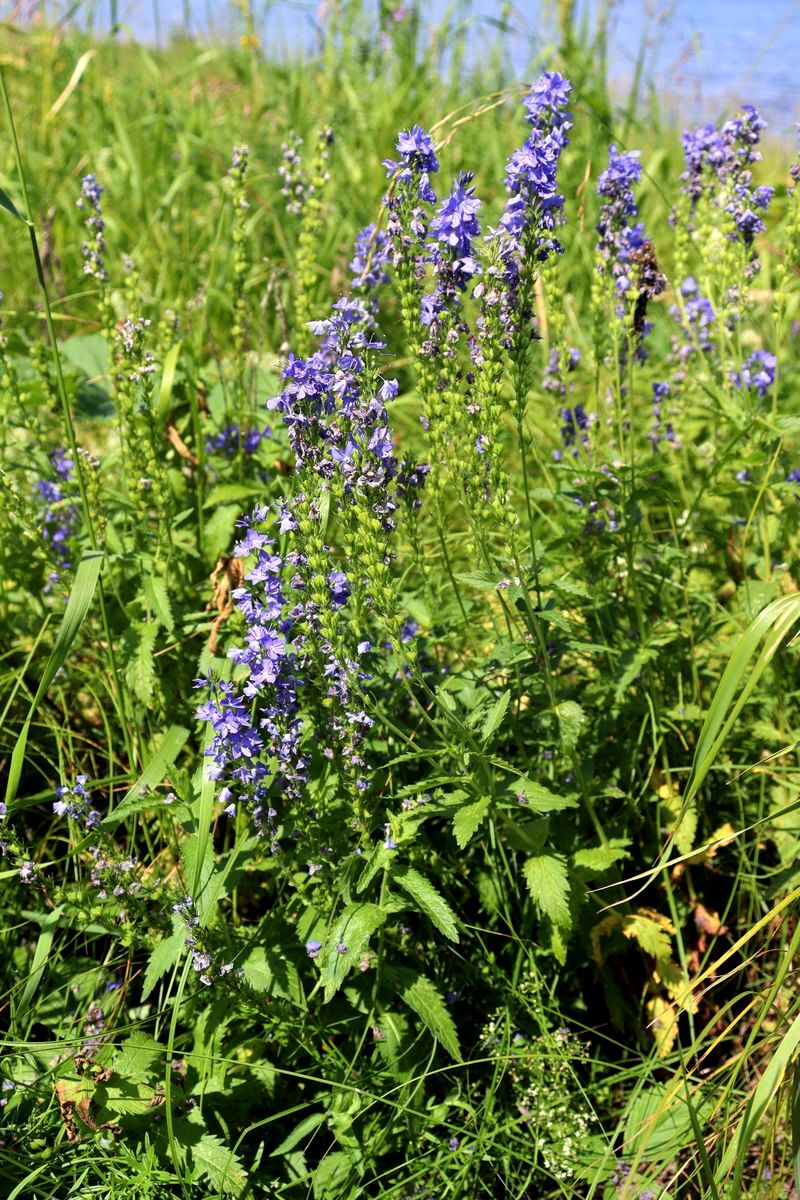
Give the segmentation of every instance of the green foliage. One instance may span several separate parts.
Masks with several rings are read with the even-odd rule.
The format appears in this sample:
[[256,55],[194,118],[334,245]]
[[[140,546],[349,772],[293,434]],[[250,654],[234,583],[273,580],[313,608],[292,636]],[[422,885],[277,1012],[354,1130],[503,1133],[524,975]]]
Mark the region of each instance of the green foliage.
[[[800,611],[796,322],[799,318],[800,206],[778,146],[752,167],[758,181],[777,185],[764,238],[737,241],[719,178],[689,204],[677,132],[607,94],[605,17],[579,31],[570,4],[559,5],[550,58],[574,83],[573,126],[560,166],[564,255],[524,259],[521,325],[500,337],[484,285],[502,275],[486,245],[482,276],[462,292],[439,359],[425,345],[418,304],[443,274],[397,250],[375,298],[363,293],[387,349],[363,355],[358,394],[376,402],[385,379],[400,385],[387,411],[402,472],[428,462],[427,486],[400,490],[384,514],[380,487],[313,470],[324,436],[302,460],[291,423],[265,404],[282,391],[287,348],[304,357],[316,347],[314,323],[349,287],[354,237],[368,222],[390,227],[385,168],[400,129],[435,126],[442,196],[451,172],[475,170],[484,232],[499,225],[505,162],[529,131],[508,81],[506,16],[472,72],[458,9],[430,40],[416,4],[406,14],[335,4],[319,48],[308,61],[260,56],[247,3],[243,45],[175,39],[163,51],[45,24],[0,30],[11,117],[0,169],[5,255],[0,336],[0,753],[8,810],[2,809],[3,1135],[0,1156],[3,1195],[64,1200],[411,1197],[779,1197],[798,1168],[798,896],[797,621]],[[292,571],[263,567],[298,604],[303,643],[282,642],[281,658],[297,655],[297,708],[276,718],[243,661],[252,557],[238,547],[245,513],[287,505],[296,520],[277,530],[262,513],[249,531]],[[644,296],[639,258],[621,297],[594,259],[601,150],[610,141],[643,148],[636,198],[665,278],[665,293]],[[264,767],[257,788],[215,762],[213,738],[227,720],[273,740],[240,756]],[[90,196],[79,180],[94,173],[103,186],[104,271],[92,272]],[[777,378],[762,391],[736,383],[755,349],[777,355]],[[209,679],[242,707],[198,721]],[[715,311],[711,334],[690,323],[691,278]],[[281,176],[285,142],[301,155],[294,186]],[[342,457],[363,455],[341,408]],[[669,380],[671,391],[655,414],[652,385]],[[335,572],[346,578],[350,594],[333,602]],[[296,735],[295,775],[280,770]]]

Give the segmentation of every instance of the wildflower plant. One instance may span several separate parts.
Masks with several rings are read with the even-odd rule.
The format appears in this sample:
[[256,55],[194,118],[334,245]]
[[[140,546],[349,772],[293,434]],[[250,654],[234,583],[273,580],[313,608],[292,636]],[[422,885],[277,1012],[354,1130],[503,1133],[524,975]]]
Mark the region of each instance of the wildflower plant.
[[[38,280],[49,346],[11,255],[0,354],[3,650],[0,839],[8,1029],[0,1071],[4,1166],[15,1195],[34,1185],[55,1196],[362,1196],[761,1195],[791,1179],[788,1125],[761,1121],[793,1014],[796,768],[791,752],[800,492],[795,413],[797,163],[784,190],[759,159],[763,121],[752,107],[727,122],[638,153],[609,99],[599,96],[578,42],[511,105],[505,93],[429,127],[428,117],[457,107],[415,42],[421,26],[414,6],[385,5],[373,26],[349,27],[350,6],[336,14],[315,70],[276,72],[248,45],[246,103],[231,108],[225,88],[161,96],[169,121],[133,130],[117,156],[110,122],[88,141],[77,210],[75,139],[116,95],[87,70],[65,94],[77,132],[66,138],[57,103],[45,124],[48,155],[67,164]],[[196,197],[219,192],[219,162],[230,162],[218,228]],[[241,96],[241,64],[232,48],[213,68]],[[37,240],[3,192],[9,239]],[[205,114],[212,154],[198,156],[192,131]],[[251,187],[250,162],[283,161]],[[414,93],[399,85],[409,61],[420,68]],[[161,127],[171,130],[169,169],[158,148]]]

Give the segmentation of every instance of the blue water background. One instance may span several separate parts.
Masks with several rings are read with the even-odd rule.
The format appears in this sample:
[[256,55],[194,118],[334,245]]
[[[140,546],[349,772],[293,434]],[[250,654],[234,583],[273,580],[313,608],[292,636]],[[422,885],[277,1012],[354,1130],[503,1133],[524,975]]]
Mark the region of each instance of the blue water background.
[[[800,0],[615,0],[610,15],[609,55],[613,84],[618,96],[629,86],[641,48],[645,47],[645,76],[658,93],[661,106],[677,119],[686,122],[719,118],[744,102],[755,103],[769,122],[774,135],[793,135],[793,125],[800,120]],[[543,0],[509,6],[484,0],[421,0],[425,24],[432,28],[449,12],[466,23],[471,54],[496,34],[496,21],[509,9],[513,32],[507,35],[510,70],[520,78],[527,76],[535,54],[546,47],[551,31],[547,18],[554,5]],[[230,0],[117,0],[117,13],[137,39],[166,42],[171,33],[186,29],[203,39],[239,35],[242,20]],[[253,0],[259,32],[269,53],[282,55],[312,48],[318,41],[326,4],[311,0]],[[108,28],[113,0],[95,0],[94,5],[85,5],[97,32]],[[596,16],[599,0],[581,0],[581,13],[591,22]]]

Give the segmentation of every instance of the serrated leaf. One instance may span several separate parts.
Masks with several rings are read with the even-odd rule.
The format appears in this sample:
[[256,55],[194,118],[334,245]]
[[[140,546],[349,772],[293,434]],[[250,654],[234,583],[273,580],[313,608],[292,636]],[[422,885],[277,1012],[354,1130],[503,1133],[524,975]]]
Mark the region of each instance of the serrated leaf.
[[336,922],[324,948],[321,966],[321,978],[325,989],[324,993],[325,1001],[329,1001],[343,983],[351,968],[356,964],[373,933],[385,922],[387,914],[383,908],[371,903],[354,903],[347,906]]
[[498,580],[492,575],[486,572],[479,572],[460,573],[456,575],[456,579],[467,586],[473,587],[479,590],[495,590],[498,585]]
[[453,832],[459,849],[464,849],[476,832],[488,812],[490,805],[490,797],[482,797],[477,801],[460,809],[456,814],[453,820]]
[[449,904],[429,880],[411,867],[394,873],[394,880],[415,902],[419,908],[442,934],[456,943],[459,939],[456,916]]
[[523,803],[530,811],[541,814],[547,814],[577,807],[577,801],[571,797],[559,796],[544,785],[524,777],[517,777],[508,786],[507,791],[512,793],[517,801],[520,796],[524,797]]
[[563,749],[565,754],[571,754],[577,744],[581,729],[586,719],[582,708],[575,701],[563,701],[555,706],[554,710],[559,724],[560,734]]
[[215,561],[222,555],[230,552],[234,539],[235,522],[241,514],[241,504],[224,504],[215,509],[204,526],[204,542],[203,549],[206,557],[211,561]]
[[144,1032],[136,1031],[127,1037],[117,1050],[113,1060],[113,1070],[120,1079],[132,1082],[143,1082],[151,1072],[151,1068],[165,1057],[166,1051],[163,1045]]
[[241,964],[246,982],[254,991],[282,997],[293,1000],[299,1000],[300,988],[298,972],[294,964],[285,959],[278,951],[268,950],[261,946],[256,946]]
[[462,1061],[456,1028],[451,1015],[443,998],[432,982],[423,976],[418,976],[414,982],[402,990],[401,995],[403,1000],[421,1019],[430,1033],[456,1062]]
[[159,801],[150,793],[151,788],[161,783],[167,768],[171,766],[188,738],[190,732],[181,726],[173,725],[168,730],[151,759],[135,783],[126,794],[118,806],[101,821],[102,828],[111,830],[128,817],[155,806]]
[[158,576],[146,575],[143,582],[143,588],[147,602],[161,625],[170,633],[174,628],[174,621],[165,581]]
[[644,952],[657,960],[668,960],[672,956],[671,935],[674,931],[674,927],[669,919],[654,910],[641,909],[637,912],[625,915],[622,920],[621,930],[625,937],[636,942]]
[[147,999],[163,975],[178,962],[184,952],[186,932],[184,928],[174,930],[172,934],[158,942],[151,953],[143,978],[142,991],[141,997],[143,1001]]
[[509,705],[511,697],[510,691],[506,691],[494,702],[485,719],[481,733],[484,744],[488,743],[494,734],[499,728],[505,718]]
[[93,1098],[105,1120],[106,1113],[123,1116],[130,1115],[142,1115],[151,1109],[154,1095],[153,1085],[138,1081],[128,1080],[121,1076],[119,1079],[97,1088]]
[[628,839],[614,839],[608,845],[593,847],[577,851],[573,856],[573,865],[591,874],[601,873],[609,868],[615,863],[628,856],[627,847]]
[[191,1148],[192,1163],[198,1176],[209,1180],[212,1187],[229,1195],[238,1196],[244,1191],[247,1185],[247,1175],[239,1159],[218,1136],[208,1133],[204,1133]]
[[541,853],[528,859],[524,867],[524,874],[529,891],[540,912],[551,919],[554,925],[567,929],[572,925],[569,903],[570,888],[565,857],[555,854]]
[[144,705],[149,706],[153,701],[155,682],[154,649],[158,626],[155,622],[140,622],[125,631],[122,641],[122,651],[125,664],[125,677],[127,685],[133,693]]

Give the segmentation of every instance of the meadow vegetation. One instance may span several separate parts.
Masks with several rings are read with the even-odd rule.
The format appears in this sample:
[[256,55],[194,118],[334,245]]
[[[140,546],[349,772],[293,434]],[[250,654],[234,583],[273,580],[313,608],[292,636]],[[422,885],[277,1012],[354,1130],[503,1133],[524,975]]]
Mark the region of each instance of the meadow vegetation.
[[605,26],[579,27],[565,2],[524,87],[513,84],[502,20],[475,67],[457,20],[430,34],[414,7],[372,9],[339,5],[314,52],[277,62],[246,23],[241,45],[177,39],[162,50],[49,22],[0,30],[4,141],[0,161],[0,684],[2,1021],[0,1175],[8,1199],[588,1197],[603,1200],[792,1196],[800,1138],[796,1051],[800,1040],[797,702],[800,670],[792,639],[800,614],[800,370],[800,165],[789,131],[769,130],[748,103],[696,131],[667,128],[641,80],[624,99],[607,90]]

